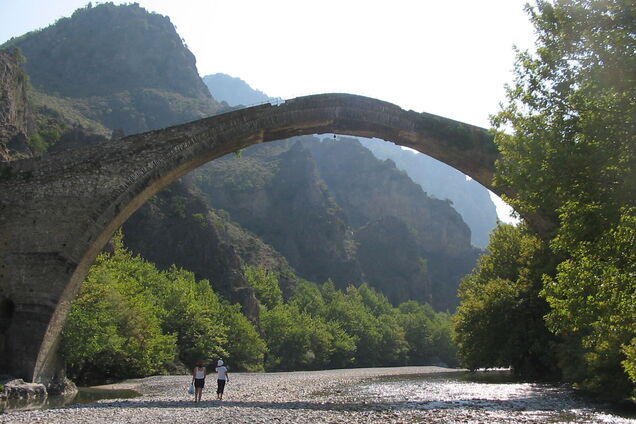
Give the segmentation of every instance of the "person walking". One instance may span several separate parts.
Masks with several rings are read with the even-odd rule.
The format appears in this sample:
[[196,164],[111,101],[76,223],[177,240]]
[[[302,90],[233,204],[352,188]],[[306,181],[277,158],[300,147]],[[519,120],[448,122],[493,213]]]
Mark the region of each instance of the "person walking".
[[229,377],[227,368],[224,364],[223,360],[218,360],[216,370],[217,374],[217,399],[222,400],[224,389],[226,382],[229,382]]
[[196,366],[193,370],[192,376],[193,376],[192,382],[195,388],[195,403],[199,402],[201,401],[202,393],[205,384],[206,370],[204,366],[202,360],[198,360]]

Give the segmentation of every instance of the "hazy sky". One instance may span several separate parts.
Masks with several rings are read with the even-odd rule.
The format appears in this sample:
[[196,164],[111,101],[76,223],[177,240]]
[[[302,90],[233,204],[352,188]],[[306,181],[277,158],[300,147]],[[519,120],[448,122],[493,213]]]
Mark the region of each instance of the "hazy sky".
[[[147,9],[170,17],[178,32],[197,59],[197,66],[201,76],[219,72],[242,78],[252,86],[274,97],[290,98],[314,93],[341,92],[365,95],[394,103],[406,109],[435,114],[484,127],[489,127],[488,115],[497,112],[499,103],[504,100],[504,83],[511,82],[514,59],[513,44],[525,50],[533,45],[533,31],[523,7],[527,0],[320,0],[138,0],[139,4]],[[87,4],[87,0],[0,0],[0,42],[49,25]]]

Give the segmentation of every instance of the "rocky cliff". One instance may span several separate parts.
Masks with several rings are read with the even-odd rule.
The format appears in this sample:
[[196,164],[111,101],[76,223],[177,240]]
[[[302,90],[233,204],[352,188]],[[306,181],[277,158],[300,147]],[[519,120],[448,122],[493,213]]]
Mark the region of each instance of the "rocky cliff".
[[302,137],[248,148],[239,157],[231,155],[201,167],[192,174],[192,181],[212,206],[224,210],[238,223],[256,234],[283,254],[302,278],[320,282],[332,279],[340,288],[366,281],[383,292],[395,303],[413,299],[430,302],[439,309],[453,309],[457,301],[454,292],[461,277],[472,269],[479,251],[470,245],[470,231],[448,202],[430,198],[390,161],[380,161],[354,139],[342,138],[320,142],[316,137]]
[[32,155],[31,149],[28,145],[29,123],[31,118],[27,96],[27,77],[22,68],[23,58],[17,49],[0,51],[0,161],[6,161],[21,157],[28,157]]
[[497,215],[495,207],[486,189],[474,180],[467,180],[464,174],[428,156],[415,152],[403,149],[399,146],[376,139],[360,139],[361,143],[370,150],[381,160],[389,159],[394,162],[397,168],[406,172],[413,181],[420,185],[425,192],[439,199],[449,199],[454,207],[471,230],[471,243],[477,247],[484,248],[488,243],[490,233],[497,224]]
[[210,163],[193,172],[192,180],[200,191],[215,208],[227,211],[233,220],[257,235],[284,255],[301,277],[312,281],[323,282],[330,278],[343,282],[360,283],[362,276],[352,251],[353,240],[347,230],[343,213],[330,194],[318,175],[315,162],[307,150],[293,143],[283,141],[253,147],[242,153],[240,157],[230,155]]
[[335,139],[328,138],[318,143],[304,142],[304,146],[312,152],[325,182],[338,203],[344,210],[351,226],[355,229],[386,216],[393,216],[400,219],[413,230],[414,235],[425,249],[449,255],[456,255],[470,249],[470,231],[459,215],[448,202],[427,196],[419,185],[415,184],[406,173],[400,172],[392,161],[380,161],[355,139],[346,137]]

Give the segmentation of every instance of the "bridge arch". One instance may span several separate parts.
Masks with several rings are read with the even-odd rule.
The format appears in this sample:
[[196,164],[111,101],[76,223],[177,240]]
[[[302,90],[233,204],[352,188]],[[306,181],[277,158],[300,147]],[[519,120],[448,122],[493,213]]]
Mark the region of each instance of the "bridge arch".
[[134,135],[112,142],[10,163],[0,169],[0,192],[4,194],[0,202],[0,299],[11,305],[10,321],[0,328],[0,373],[11,374],[29,381],[47,382],[54,378],[58,366],[55,353],[60,333],[72,302],[95,258],[114,233],[134,211],[159,191],[181,176],[210,161],[254,144],[303,135],[330,133],[379,138],[420,151],[458,169],[498,194],[492,182],[498,151],[490,134],[484,129],[430,114],[406,111],[393,104],[365,97],[345,94],[324,94],[293,99],[277,105],[267,104],[239,110],[160,130]]

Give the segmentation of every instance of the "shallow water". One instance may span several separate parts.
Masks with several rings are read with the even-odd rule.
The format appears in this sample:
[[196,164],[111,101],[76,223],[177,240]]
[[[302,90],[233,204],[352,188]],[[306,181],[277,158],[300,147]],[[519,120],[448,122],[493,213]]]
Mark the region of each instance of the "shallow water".
[[92,403],[99,400],[110,399],[128,399],[141,396],[141,394],[133,390],[110,390],[79,387],[76,394],[65,396],[49,396],[43,399],[29,400],[9,400],[4,402],[0,402],[0,406],[8,410],[20,410],[43,409],[78,404]]
[[48,400],[48,409],[24,411],[10,410],[0,416],[0,423],[23,424],[38,422],[61,424],[75,423],[94,424],[119,422],[134,423],[173,423],[208,424],[212,422],[228,422],[246,424],[277,422],[282,423],[350,424],[401,423],[511,423],[519,424],[542,423],[636,423],[634,410],[626,413],[587,399],[566,385],[514,381],[507,372],[472,373],[433,367],[382,368],[315,371],[288,373],[234,373],[223,402],[216,401],[213,387],[204,392],[204,402],[195,404],[185,390],[190,382],[191,376],[157,376],[123,382],[127,387],[134,387],[144,395],[133,399],[120,399],[136,393],[128,390],[82,390],[83,396],[69,402],[94,402],[99,396],[100,402],[56,408]]
[[345,388],[339,394],[343,401],[352,405],[362,405],[384,410],[392,410],[401,415],[405,413],[411,417],[405,421],[415,422],[428,419],[454,421],[540,423],[636,423],[636,411],[615,408],[607,404],[597,403],[584,397],[568,386],[544,383],[514,381],[508,372],[496,371],[492,372],[469,373],[465,372],[377,378]]

